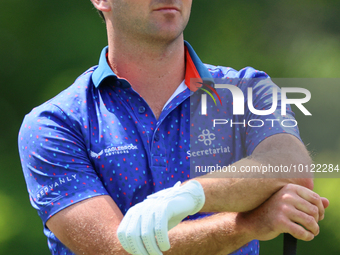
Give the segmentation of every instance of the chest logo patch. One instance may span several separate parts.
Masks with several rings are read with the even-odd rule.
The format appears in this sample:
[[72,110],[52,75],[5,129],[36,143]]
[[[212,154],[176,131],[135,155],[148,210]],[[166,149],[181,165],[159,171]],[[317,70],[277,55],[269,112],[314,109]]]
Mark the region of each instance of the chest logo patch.
[[106,157],[121,154],[127,154],[134,150],[136,150],[138,149],[137,145],[129,144],[128,145],[110,146],[109,145],[106,149],[102,150],[98,153],[91,151],[90,154],[92,158],[100,159],[102,155]]
[[91,157],[94,158],[98,158],[96,159],[101,158],[99,157],[103,154],[103,150],[98,153],[94,153],[96,152],[91,151]]

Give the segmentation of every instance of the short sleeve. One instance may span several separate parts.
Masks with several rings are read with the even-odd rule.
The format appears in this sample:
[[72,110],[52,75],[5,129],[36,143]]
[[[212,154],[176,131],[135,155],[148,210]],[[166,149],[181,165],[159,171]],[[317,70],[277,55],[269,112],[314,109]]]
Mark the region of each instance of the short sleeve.
[[[252,112],[249,107],[245,107],[246,131],[243,135],[246,149],[246,154],[250,155],[259,143],[272,135],[284,133],[291,134],[301,140],[298,127],[298,123],[295,119],[295,115],[290,105],[286,105],[286,115],[281,115],[281,89],[276,84],[275,85],[269,77],[262,78],[250,79],[242,84],[247,84],[241,88],[246,96],[245,100],[248,105],[248,101],[252,102],[254,109],[263,111],[273,109],[272,113],[264,115],[260,115]],[[250,101],[249,98],[248,88],[252,88],[252,97]],[[276,107],[272,108],[273,103],[277,102]],[[277,95],[275,100],[274,95]]]
[[18,139],[19,151],[22,167],[29,194],[31,204],[35,208],[45,224],[48,219],[56,213],[65,208],[73,204],[92,197],[102,195],[108,195],[97,173],[93,167],[89,159],[87,149],[80,129],[77,129],[78,121],[70,118],[64,111],[56,106],[47,103],[35,109],[29,114],[25,118],[20,130]]

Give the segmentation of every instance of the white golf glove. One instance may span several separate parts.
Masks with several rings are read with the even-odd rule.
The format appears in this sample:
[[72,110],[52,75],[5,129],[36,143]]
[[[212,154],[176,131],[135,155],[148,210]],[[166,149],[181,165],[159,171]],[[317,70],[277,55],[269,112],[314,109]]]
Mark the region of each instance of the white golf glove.
[[203,189],[201,185],[198,181],[192,180],[183,185],[179,182],[173,187],[160,191],[149,196],[142,202],[137,204],[129,209],[119,226],[117,232],[120,243],[128,253],[136,255],[163,255],[162,251],[166,251],[170,249],[170,244],[168,236],[168,231],[177,225],[187,216],[195,214],[201,210],[205,202],[205,197]]

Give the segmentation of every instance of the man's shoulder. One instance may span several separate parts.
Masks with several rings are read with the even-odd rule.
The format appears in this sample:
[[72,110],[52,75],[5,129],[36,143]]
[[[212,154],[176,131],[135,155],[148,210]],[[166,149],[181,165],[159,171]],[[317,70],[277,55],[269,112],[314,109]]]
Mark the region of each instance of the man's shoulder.
[[217,66],[209,64],[205,64],[206,67],[209,71],[214,79],[217,78],[226,79],[224,78],[237,79],[241,79],[262,78],[269,78],[268,74],[263,71],[261,71],[257,70],[252,67],[248,66],[243,68],[239,70],[234,69],[234,68],[222,66]]

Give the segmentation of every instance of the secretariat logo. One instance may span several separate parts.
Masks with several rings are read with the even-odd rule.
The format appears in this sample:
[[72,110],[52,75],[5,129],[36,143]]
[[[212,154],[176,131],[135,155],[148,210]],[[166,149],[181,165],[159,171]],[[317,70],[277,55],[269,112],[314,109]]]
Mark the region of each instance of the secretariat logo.
[[205,146],[206,144],[207,146],[212,144],[212,141],[216,139],[216,138],[215,134],[211,133],[210,132],[208,129],[204,129],[206,130],[203,130],[201,135],[198,136],[198,141],[203,142],[204,142]]
[[209,129],[206,129],[201,132],[203,133],[198,136],[198,142],[203,142],[206,146],[210,146],[204,149],[198,150],[192,152],[189,150],[187,151],[187,155],[189,158],[192,157],[197,157],[213,155],[224,153],[230,153],[230,147],[228,146],[223,146],[215,147],[212,142],[216,139],[216,135],[208,130]]

